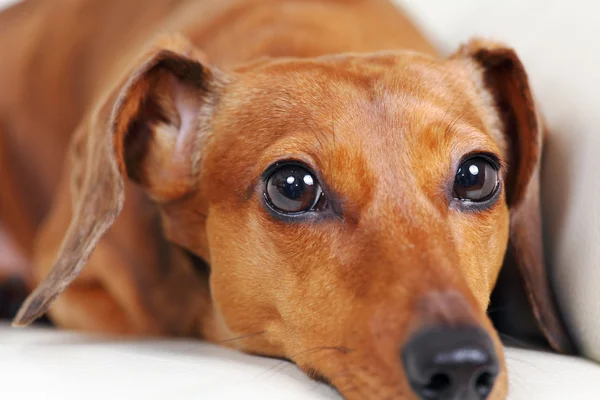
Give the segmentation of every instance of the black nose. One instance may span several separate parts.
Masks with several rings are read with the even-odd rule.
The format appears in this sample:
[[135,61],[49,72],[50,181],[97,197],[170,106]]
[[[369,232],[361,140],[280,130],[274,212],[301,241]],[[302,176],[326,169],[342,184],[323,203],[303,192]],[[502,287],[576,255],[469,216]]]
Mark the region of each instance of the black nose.
[[431,328],[420,332],[412,337],[402,352],[402,359],[408,380],[412,388],[421,400],[482,400],[487,399],[492,390],[494,383],[499,371],[499,365],[492,341],[484,331],[478,328],[464,327],[462,328]]

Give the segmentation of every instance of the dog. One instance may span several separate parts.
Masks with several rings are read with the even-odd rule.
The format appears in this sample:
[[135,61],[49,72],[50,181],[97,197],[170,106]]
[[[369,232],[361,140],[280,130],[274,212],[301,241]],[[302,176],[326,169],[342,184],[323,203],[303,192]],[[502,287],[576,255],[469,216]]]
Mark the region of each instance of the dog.
[[539,325],[554,350],[569,353],[572,345],[554,304],[544,265],[539,204],[539,173],[544,129],[522,64],[514,50],[496,42],[475,38],[448,56],[441,56],[397,7],[387,0],[76,0],[27,0],[0,13],[0,206],[0,219],[34,270],[30,294],[13,322],[24,327],[45,313],[60,327],[117,334],[197,337],[253,354],[290,359],[310,376],[330,383],[345,399],[505,399],[508,381],[501,342],[485,311],[507,252],[514,256]]

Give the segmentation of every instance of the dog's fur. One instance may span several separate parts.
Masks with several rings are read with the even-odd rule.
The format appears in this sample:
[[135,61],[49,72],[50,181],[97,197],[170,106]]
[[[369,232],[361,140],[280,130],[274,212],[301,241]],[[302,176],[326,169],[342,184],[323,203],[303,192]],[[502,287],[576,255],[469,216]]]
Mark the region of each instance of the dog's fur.
[[[48,310],[52,319],[63,327],[128,334],[197,336],[257,354],[289,358],[306,371],[326,377],[347,399],[411,397],[397,353],[413,332],[432,324],[463,324],[485,328],[501,355],[501,344],[485,312],[508,246],[518,261],[535,314],[550,344],[558,351],[569,351],[570,345],[551,298],[541,247],[538,175],[543,137],[524,69],[514,51],[497,43],[474,40],[448,58],[440,57],[402,13],[386,0],[102,0],[28,0],[0,13],[0,219],[32,264],[37,286],[14,323],[26,325]],[[311,165],[330,194],[333,213],[307,221],[285,222],[272,217],[262,204],[263,172],[274,162],[290,158]],[[474,152],[492,153],[502,160],[503,193],[497,204],[485,211],[460,211],[446,194],[460,158]],[[503,367],[491,398],[505,398],[507,377]]]

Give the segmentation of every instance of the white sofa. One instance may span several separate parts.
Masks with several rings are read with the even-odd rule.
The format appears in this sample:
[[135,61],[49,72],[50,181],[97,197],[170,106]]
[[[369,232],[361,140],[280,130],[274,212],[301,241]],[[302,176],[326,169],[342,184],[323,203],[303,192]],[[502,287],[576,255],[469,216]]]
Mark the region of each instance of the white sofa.
[[[580,347],[589,358],[600,362],[600,291],[595,288],[600,278],[600,180],[595,174],[596,153],[600,152],[600,137],[594,135],[596,126],[600,126],[600,114],[594,111],[600,103],[600,43],[599,5],[583,0],[400,0],[406,8],[440,47],[449,51],[462,41],[475,34],[502,39],[514,46],[522,57],[530,73],[533,86],[555,134],[550,143],[544,178],[549,254],[561,307]],[[125,399],[339,399],[338,395],[327,386],[310,381],[295,366],[281,361],[249,356],[200,342],[180,341],[125,341],[41,329],[15,330],[0,324],[0,399],[58,399],[62,400]],[[507,355],[510,379],[510,400],[600,400],[600,366],[582,359],[508,348]],[[0,0],[0,8],[13,1]]]
[[[18,331],[0,325],[0,399],[87,400],[129,400],[134,399],[157,400],[239,399],[246,400],[323,400],[340,398],[331,388],[308,379],[292,364],[282,361],[250,356],[197,341],[122,341],[50,330],[30,329]],[[511,391],[510,400],[597,400],[600,396],[600,368],[590,362],[578,359],[522,350],[508,349],[507,354]]]

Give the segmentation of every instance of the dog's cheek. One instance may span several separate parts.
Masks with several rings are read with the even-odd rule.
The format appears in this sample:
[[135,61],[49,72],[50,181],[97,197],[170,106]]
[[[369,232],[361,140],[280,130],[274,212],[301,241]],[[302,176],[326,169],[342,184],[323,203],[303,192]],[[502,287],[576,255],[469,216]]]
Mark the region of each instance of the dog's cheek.
[[490,283],[490,292],[494,288],[500,272],[508,245],[509,240],[510,222],[509,210],[503,202],[497,210],[497,215],[494,219],[496,222],[491,241],[490,242],[490,249],[491,247],[489,264],[487,269]]
[[273,285],[281,286],[286,280],[285,272],[281,267],[282,263],[270,241],[266,239],[260,219],[256,214],[215,207],[211,209],[207,224],[207,234],[211,257],[211,273],[210,282],[213,301],[231,337],[241,336],[276,329],[280,322],[280,317],[275,305]]
[[461,213],[454,215],[450,218],[450,222],[459,259],[461,271],[466,280],[469,287],[482,309],[486,309],[503,261],[508,242],[509,226],[509,216],[506,204],[502,203],[492,209],[484,212],[471,214]]

